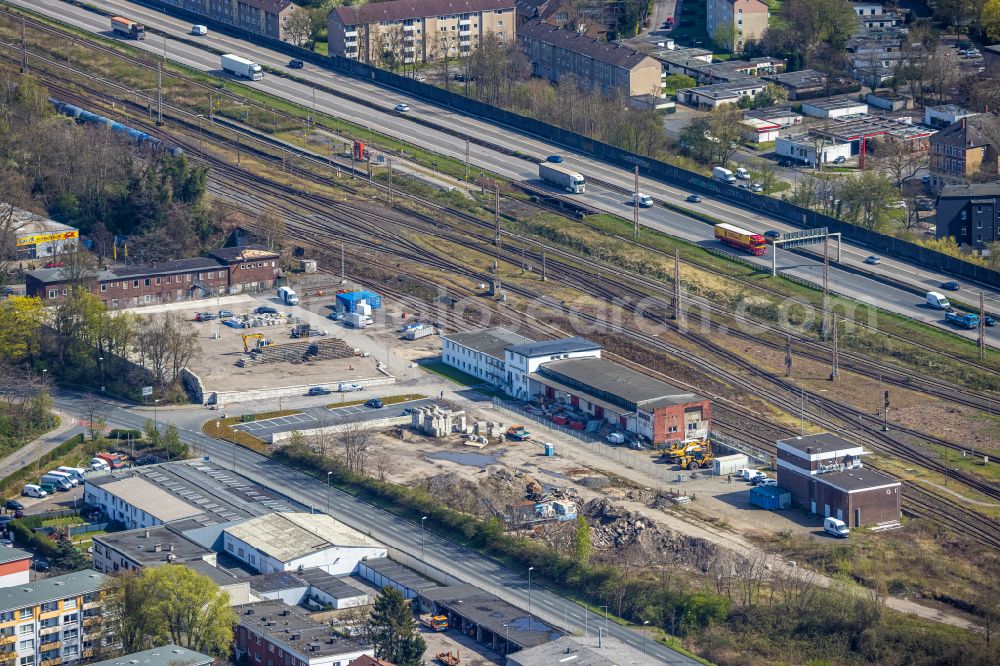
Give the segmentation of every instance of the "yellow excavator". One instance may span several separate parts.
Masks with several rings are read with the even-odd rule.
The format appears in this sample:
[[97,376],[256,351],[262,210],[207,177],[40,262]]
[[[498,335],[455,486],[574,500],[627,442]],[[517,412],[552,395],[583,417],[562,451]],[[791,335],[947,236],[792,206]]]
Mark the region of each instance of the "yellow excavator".
[[672,448],[665,448],[662,452],[660,456],[664,461],[675,463],[679,462],[681,458],[687,456],[688,452],[703,446],[707,443],[703,440],[685,440],[680,442]]
[[709,441],[706,441],[694,447],[689,448],[684,454],[679,457],[677,461],[680,466],[689,470],[711,467],[715,457]]
[[250,334],[243,334],[242,337],[245,353],[249,353],[251,349],[248,340],[256,340],[254,348],[261,348],[269,345],[270,343],[262,333],[252,333]]

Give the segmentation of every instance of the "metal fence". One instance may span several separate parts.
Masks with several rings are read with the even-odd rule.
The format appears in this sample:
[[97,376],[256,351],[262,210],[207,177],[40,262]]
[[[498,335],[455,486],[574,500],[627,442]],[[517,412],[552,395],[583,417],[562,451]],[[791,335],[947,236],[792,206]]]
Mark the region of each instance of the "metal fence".
[[[71,525],[66,527],[70,536],[74,536],[101,531],[106,529],[109,523],[104,523]],[[43,534],[50,535],[59,528],[53,527],[40,527],[34,529],[35,532]]]

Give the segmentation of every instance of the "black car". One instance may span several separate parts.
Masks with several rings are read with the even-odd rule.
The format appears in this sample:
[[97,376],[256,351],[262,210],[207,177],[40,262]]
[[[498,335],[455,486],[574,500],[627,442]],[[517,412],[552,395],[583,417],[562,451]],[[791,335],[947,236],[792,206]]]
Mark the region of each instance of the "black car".
[[997,324],[997,320],[993,317],[989,315],[984,315],[984,324],[989,327],[995,327]]
[[322,387],[312,387],[308,390],[307,395],[312,396],[317,396],[330,394],[332,391],[329,389]]
[[794,165],[794,161],[787,159],[781,159],[778,161],[778,165],[782,167],[790,167]]
[[774,230],[769,230],[764,232],[764,237],[773,240],[781,238],[782,234],[780,231]]
[[255,309],[255,313],[260,314],[276,314],[279,312],[275,308],[267,306],[259,306]]
[[365,406],[369,408],[375,409],[379,409],[383,407],[383,403],[380,399],[374,398],[365,402]]
[[701,198],[699,195],[695,194],[690,194],[686,199],[686,201],[693,203],[697,203],[701,202]]
[[18,501],[14,499],[8,499],[5,503],[4,508],[8,510],[21,510],[25,507]]
[[218,319],[218,315],[214,313],[208,312],[202,312],[198,314],[198,321],[209,321],[213,320]]
[[304,67],[304,62],[300,59],[293,59],[288,63],[288,67],[294,69],[300,69]]
[[948,281],[940,284],[940,288],[950,291],[956,291],[960,290],[960,286],[959,282],[955,281]]
[[35,570],[41,572],[45,572],[50,570],[50,566],[47,560],[42,559],[38,559],[33,562],[32,566]]

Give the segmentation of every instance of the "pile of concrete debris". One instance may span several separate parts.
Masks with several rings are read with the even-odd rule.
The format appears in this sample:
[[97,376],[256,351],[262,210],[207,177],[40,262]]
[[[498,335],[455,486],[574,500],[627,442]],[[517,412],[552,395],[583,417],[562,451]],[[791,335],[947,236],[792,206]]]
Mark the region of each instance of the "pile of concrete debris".
[[619,551],[625,548],[636,547],[642,550],[649,563],[671,563],[706,570],[718,555],[718,546],[701,538],[691,537],[669,530],[648,517],[612,503],[607,498],[599,498],[586,503],[581,509],[591,526],[591,543],[597,551]]

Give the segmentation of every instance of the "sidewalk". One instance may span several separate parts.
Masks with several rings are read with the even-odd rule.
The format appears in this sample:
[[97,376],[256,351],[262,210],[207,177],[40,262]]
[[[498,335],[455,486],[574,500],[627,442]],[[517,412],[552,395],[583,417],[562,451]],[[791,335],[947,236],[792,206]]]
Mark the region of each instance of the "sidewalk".
[[0,479],[4,478],[33,462],[46,453],[54,449],[67,439],[74,432],[83,430],[74,417],[60,410],[53,411],[61,420],[60,425],[55,429],[46,433],[4,458],[0,460]]

